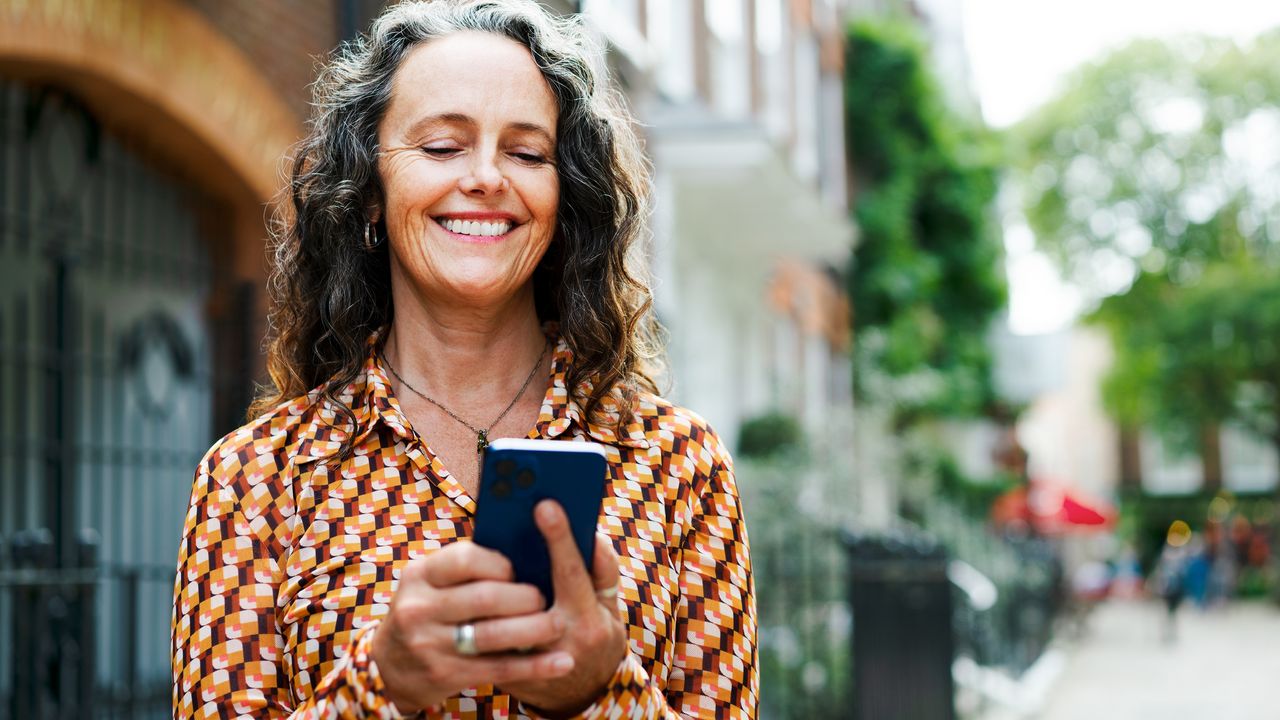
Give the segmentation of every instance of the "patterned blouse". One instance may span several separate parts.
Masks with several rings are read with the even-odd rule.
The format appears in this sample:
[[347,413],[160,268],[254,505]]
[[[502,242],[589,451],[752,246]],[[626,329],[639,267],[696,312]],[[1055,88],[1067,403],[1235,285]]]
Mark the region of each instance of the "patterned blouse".
[[[360,376],[341,396],[357,416],[355,452],[338,464],[337,451],[347,437],[332,406],[315,392],[279,407],[224,438],[211,448],[197,470],[179,558],[172,623],[175,718],[391,718],[396,716],[370,655],[373,632],[387,612],[403,563],[472,535],[475,502],[410,427],[372,350]],[[650,395],[641,397],[633,420],[622,433],[587,421],[564,384],[573,354],[560,339],[553,358],[553,376],[531,438],[592,440],[605,445],[611,478],[597,529],[611,538],[620,560],[620,605],[629,629],[629,652],[614,674],[604,695],[581,715],[585,718],[754,718],[758,692],[755,603],[746,532],[728,451],[702,418]],[[492,685],[470,688],[426,713],[430,718],[537,718],[537,714]]]

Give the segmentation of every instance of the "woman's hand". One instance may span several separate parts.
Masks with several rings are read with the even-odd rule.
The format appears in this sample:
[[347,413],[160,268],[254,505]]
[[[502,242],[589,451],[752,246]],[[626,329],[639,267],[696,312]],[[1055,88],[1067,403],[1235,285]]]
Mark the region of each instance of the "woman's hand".
[[[574,657],[560,645],[566,627],[565,612],[543,611],[544,599],[535,586],[515,583],[512,565],[501,553],[467,542],[457,542],[405,565],[388,613],[375,632],[371,654],[386,687],[387,695],[402,714],[432,706],[468,687],[490,683],[526,683],[537,687],[556,678],[573,677]],[[473,623],[477,655],[461,655],[453,644],[457,625]],[[520,654],[516,649],[543,648],[536,652]]]
[[617,557],[609,540],[597,534],[591,575],[587,572],[571,532],[567,517],[559,504],[546,499],[535,508],[535,519],[548,544],[552,562],[555,603],[549,612],[566,631],[543,649],[552,654],[566,653],[573,658],[572,672],[555,678],[494,681],[514,697],[549,716],[571,716],[585,709],[601,695],[627,652],[627,630],[618,607],[617,594],[619,572]]

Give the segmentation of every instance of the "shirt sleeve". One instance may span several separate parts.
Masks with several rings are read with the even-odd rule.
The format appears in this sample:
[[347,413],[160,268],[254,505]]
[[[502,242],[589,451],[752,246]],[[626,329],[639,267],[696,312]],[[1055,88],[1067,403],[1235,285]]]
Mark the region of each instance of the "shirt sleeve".
[[[699,493],[696,515],[680,549],[680,594],[675,611],[674,634],[674,662],[665,687],[649,674],[635,653],[629,651],[609,683],[603,696],[574,720],[680,718],[755,719],[758,699],[755,597],[746,530],[732,469],[725,465],[713,472]],[[532,718],[541,717],[527,708],[521,708]]]
[[397,718],[370,656],[374,622],[355,635],[347,647],[336,649],[337,662],[319,683],[312,698],[292,698],[284,657],[285,642],[277,627],[277,591],[285,575],[283,567],[296,520],[291,489],[283,480],[274,452],[255,454],[251,445],[227,450],[214,446],[197,472],[179,553],[172,620],[173,716],[176,720],[215,718]]

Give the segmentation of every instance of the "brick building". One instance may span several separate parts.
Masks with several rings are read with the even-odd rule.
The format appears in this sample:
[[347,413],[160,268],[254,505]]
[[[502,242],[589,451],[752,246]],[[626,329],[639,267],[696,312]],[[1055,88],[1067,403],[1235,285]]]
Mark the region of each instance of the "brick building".
[[351,0],[0,0],[0,718],[69,716],[168,717],[170,690],[167,635],[174,557],[193,469],[213,439],[241,422],[262,357],[265,209],[280,188],[286,151],[303,131],[317,59],[365,24],[380,3]]

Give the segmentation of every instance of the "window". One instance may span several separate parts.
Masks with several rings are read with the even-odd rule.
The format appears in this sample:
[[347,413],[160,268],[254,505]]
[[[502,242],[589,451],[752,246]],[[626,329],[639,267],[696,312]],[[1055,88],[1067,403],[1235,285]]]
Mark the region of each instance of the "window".
[[784,7],[783,0],[754,0],[756,7],[756,50],[759,54],[762,103],[762,122],[771,137],[777,140],[785,140],[791,131],[790,101],[788,69],[791,63],[786,54],[788,45],[785,41],[790,31],[789,16]]
[[711,66],[712,100],[715,110],[724,117],[745,118],[750,114],[750,47],[746,37],[746,13],[749,0],[706,0],[705,12],[709,33],[708,59]]
[[660,94],[672,102],[688,102],[695,96],[692,13],[686,0],[647,0],[650,48],[656,61],[655,79]]

